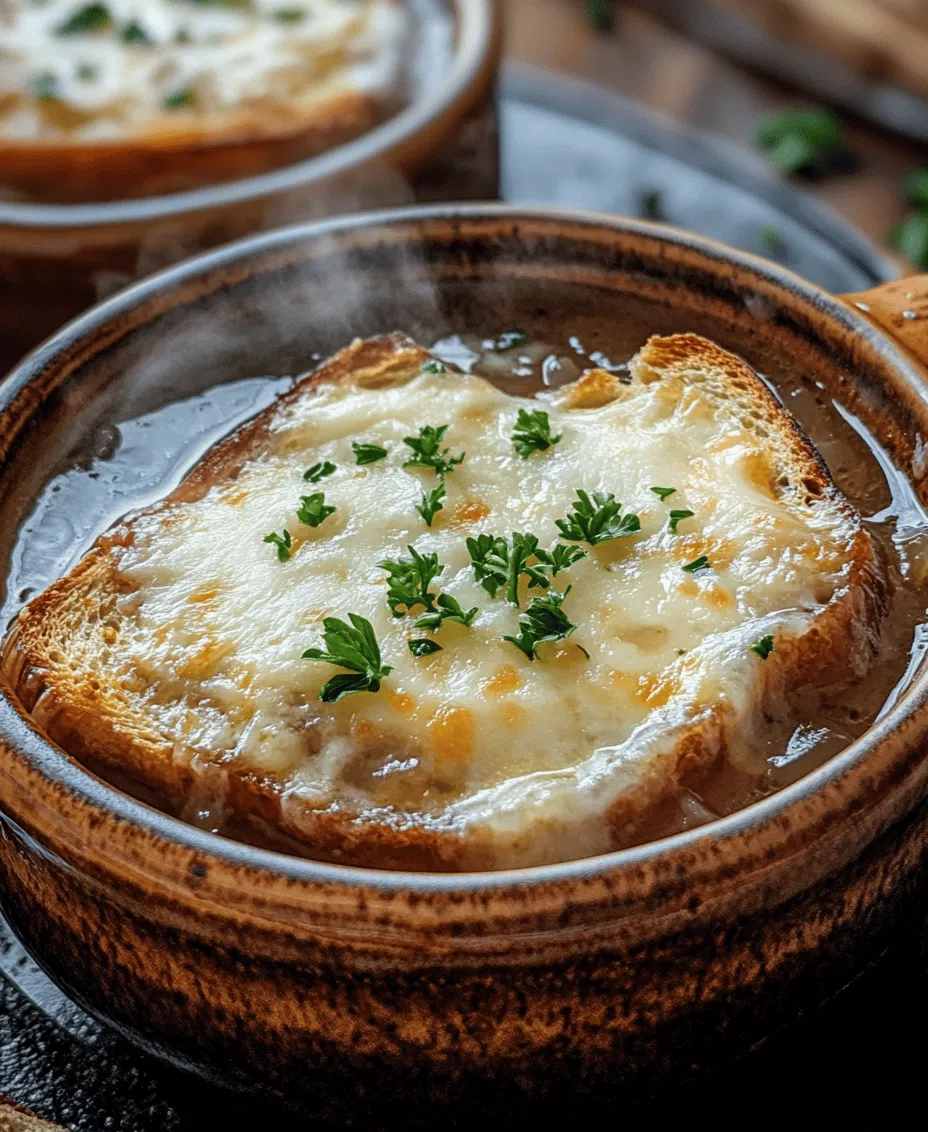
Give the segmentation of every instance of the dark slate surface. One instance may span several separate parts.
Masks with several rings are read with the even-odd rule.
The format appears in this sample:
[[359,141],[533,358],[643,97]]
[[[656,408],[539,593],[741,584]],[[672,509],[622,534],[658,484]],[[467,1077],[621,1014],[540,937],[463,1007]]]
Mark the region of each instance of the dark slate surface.
[[[522,68],[508,70],[502,85],[503,191],[507,200],[640,214],[643,195],[657,189],[665,219],[762,254],[765,228],[775,228],[782,242],[777,257],[805,276],[835,291],[862,289],[893,273],[877,249],[816,201],[771,176],[759,158],[665,120],[599,88]],[[413,1098],[394,1114],[358,1112],[355,1127],[473,1126],[477,1118],[495,1124],[537,1120],[611,1120],[718,1120],[799,1122],[827,1110],[829,1122],[846,1114],[852,1129],[883,1127],[882,1118],[870,1120],[863,1105],[867,1096],[883,1095],[887,1101],[915,1086],[923,1072],[923,1030],[928,998],[919,931],[912,925],[887,957],[830,1006],[796,1025],[727,1071],[642,1097],[560,1098],[537,1108],[509,1099],[482,1099],[480,1111],[422,1112]],[[108,1033],[60,995],[4,930],[0,934],[0,1092],[76,1132],[184,1132],[209,1128],[305,1127],[305,1121],[185,1078]]]

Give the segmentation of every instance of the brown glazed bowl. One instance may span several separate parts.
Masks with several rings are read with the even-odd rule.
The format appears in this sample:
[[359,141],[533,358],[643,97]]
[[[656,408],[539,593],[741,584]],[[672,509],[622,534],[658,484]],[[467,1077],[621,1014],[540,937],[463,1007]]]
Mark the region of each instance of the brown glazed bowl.
[[408,0],[418,29],[418,51],[438,57],[447,49],[447,67],[423,66],[409,105],[361,137],[305,161],[281,151],[278,170],[249,176],[246,151],[240,166],[226,168],[219,184],[188,191],[96,203],[63,204],[4,200],[0,190],[0,373],[65,322],[128,283],[196,253],[281,224],[420,201],[497,199],[499,174],[494,89],[501,51],[501,12],[499,0]]
[[[862,738],[807,777],[732,816],[657,842],[591,859],[518,871],[451,875],[400,873],[321,864],[237,843],[166,816],[93,776],[43,737],[8,694],[0,698],[0,888],[3,910],[30,951],[67,993],[123,1034],[174,1062],[224,1082],[312,1106],[354,1100],[366,1110],[396,1090],[432,1097],[473,1096],[479,1084],[501,1093],[648,1080],[719,1064],[837,991],[881,951],[894,927],[918,909],[928,844],[928,675],[922,665],[905,693]],[[265,234],[168,270],[95,308],[32,354],[0,387],[0,549],[8,561],[15,532],[77,436],[237,377],[294,372],[353,337],[402,328],[425,339],[484,326],[565,327],[606,347],[613,329],[701,330],[760,366],[770,357],[813,378],[871,427],[920,496],[928,493],[924,440],[928,435],[928,276],[848,298],[830,296],[778,266],[671,228],[618,218],[483,206],[457,206],[361,216]]]

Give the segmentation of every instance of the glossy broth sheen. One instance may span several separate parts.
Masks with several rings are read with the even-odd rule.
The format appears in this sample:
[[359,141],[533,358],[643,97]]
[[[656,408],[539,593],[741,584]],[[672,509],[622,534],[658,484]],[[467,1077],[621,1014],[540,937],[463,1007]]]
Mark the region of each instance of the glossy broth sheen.
[[[859,510],[885,561],[891,589],[891,606],[885,622],[883,650],[865,680],[811,696],[802,689],[772,712],[764,751],[755,757],[750,773],[725,763],[656,814],[641,838],[646,841],[697,825],[747,805],[810,772],[862,734],[908,684],[928,644],[924,587],[928,561],[928,518],[906,482],[866,429],[812,380],[778,369],[775,359],[751,358],[778,397],[797,418],[822,455],[839,487]],[[192,398],[98,430],[70,466],[48,482],[20,531],[14,551],[4,613],[7,620],[31,596],[69,568],[102,530],[117,518],[164,495],[203,452],[232,426],[266,406],[289,382],[281,378],[258,378],[214,387]],[[689,316],[682,327],[679,313],[623,298],[621,322],[579,314],[562,331],[553,329],[547,310],[538,306],[530,319],[511,285],[497,324],[438,336],[425,325],[405,327],[449,362],[489,378],[507,393],[524,395],[570,382],[594,365],[621,371],[649,334],[693,329],[732,347],[718,325]],[[254,841],[254,832],[225,823],[210,806],[198,807],[191,802],[183,815],[198,824]],[[525,329],[527,342],[500,346],[502,334],[515,329]],[[300,849],[270,837],[262,839],[284,848]]]

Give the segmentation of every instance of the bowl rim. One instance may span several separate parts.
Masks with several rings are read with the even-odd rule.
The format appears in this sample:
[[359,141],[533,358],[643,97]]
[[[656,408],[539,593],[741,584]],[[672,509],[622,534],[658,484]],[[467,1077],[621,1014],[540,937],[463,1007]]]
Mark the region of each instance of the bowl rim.
[[[904,726],[928,714],[928,665],[923,664],[908,686],[863,735],[813,771],[769,796],[699,827],[650,842],[581,859],[536,866],[481,872],[439,873],[379,869],[323,862],[249,845],[194,826],[143,803],[104,781],[48,740],[0,685],[0,740],[43,778],[110,818],[124,822],[203,859],[302,884],[334,885],[342,889],[437,895],[511,889],[540,888],[563,882],[585,881],[636,869],[711,842],[717,845],[782,823],[788,811],[797,809],[822,790],[848,776]],[[537,206],[479,203],[423,205],[367,212],[294,225],[250,236],[172,266],[131,286],[79,316],[26,356],[0,383],[0,413],[59,357],[72,353],[82,338],[144,303],[224,267],[339,233],[441,221],[466,223],[499,220],[533,222],[653,238],[745,270],[764,282],[789,290],[835,324],[860,336],[916,391],[928,415],[928,383],[918,362],[853,306],[780,265],[712,239],[665,224],[581,210]]]
[[499,0],[447,0],[457,24],[452,61],[442,82],[422,98],[413,101],[384,122],[355,139],[316,156],[275,170],[182,192],[125,200],[64,204],[0,200],[0,226],[43,230],[78,227],[91,228],[162,220],[202,210],[227,207],[324,182],[368,162],[410,141],[454,108],[479,81],[499,39]]

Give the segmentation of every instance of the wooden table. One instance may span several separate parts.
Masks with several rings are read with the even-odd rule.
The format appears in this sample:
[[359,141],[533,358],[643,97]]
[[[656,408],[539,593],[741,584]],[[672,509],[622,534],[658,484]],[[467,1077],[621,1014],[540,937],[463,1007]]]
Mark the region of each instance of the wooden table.
[[[752,147],[756,122],[765,114],[788,106],[816,104],[814,98],[757,75],[688,40],[631,4],[617,4],[618,16],[612,32],[598,32],[587,19],[584,0],[504,0],[507,18],[506,51],[510,57],[577,74],[629,95],[667,114]],[[907,213],[898,188],[905,173],[928,158],[924,148],[864,122],[848,120],[848,139],[861,160],[858,172],[830,178],[810,188],[873,238],[883,244],[887,231]]]

